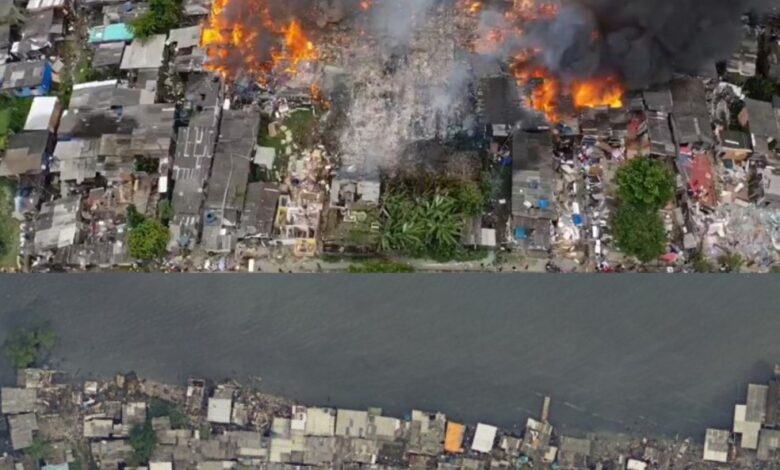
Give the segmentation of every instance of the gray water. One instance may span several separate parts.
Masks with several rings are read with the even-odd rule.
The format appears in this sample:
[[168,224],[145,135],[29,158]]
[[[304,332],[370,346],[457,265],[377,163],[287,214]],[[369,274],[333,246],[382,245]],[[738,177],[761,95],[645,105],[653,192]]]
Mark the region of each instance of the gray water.
[[[0,277],[0,342],[13,327],[49,320],[61,339],[52,356],[58,368],[78,376],[107,376],[130,369],[152,379],[183,383],[188,376],[258,380],[262,389],[312,404],[360,408],[377,405],[400,417],[413,407],[440,411],[469,422],[481,421],[510,427],[539,412],[544,394],[553,396],[551,421],[568,431],[625,431],[702,436],[706,426],[729,426],[734,403],[743,399],[748,380],[766,380],[774,361],[780,361],[779,277],[647,275],[596,276],[574,275],[264,275],[12,275]],[[0,360],[0,382],[10,383],[13,375],[4,358]]]

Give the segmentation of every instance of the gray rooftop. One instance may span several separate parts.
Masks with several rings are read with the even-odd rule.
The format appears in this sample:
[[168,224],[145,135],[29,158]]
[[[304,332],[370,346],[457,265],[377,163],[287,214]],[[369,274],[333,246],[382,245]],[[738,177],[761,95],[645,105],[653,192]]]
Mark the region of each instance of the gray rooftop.
[[709,145],[714,144],[714,138],[711,119],[706,96],[706,91],[703,81],[697,78],[680,78],[672,81],[670,85],[673,103],[673,123],[674,133],[678,144],[690,144],[701,143]]
[[13,134],[10,138],[7,145],[6,151],[4,156],[0,157],[0,176],[17,176],[25,174],[38,174],[42,171],[42,167],[48,139],[49,135],[48,131],[29,131]]
[[252,155],[258,132],[260,120],[259,114],[250,110],[228,110],[223,113],[220,130],[213,161],[211,176],[208,183],[209,188],[205,206],[210,209],[223,210],[230,209],[239,210],[243,209]]
[[36,220],[35,247],[38,252],[42,251],[65,247],[74,244],[79,233],[79,213],[81,206],[81,198],[77,196],[71,196],[43,204]]
[[771,103],[748,98],[745,101],[745,106],[748,116],[750,132],[754,135],[765,137],[769,137],[780,140],[780,125]]
[[[99,82],[91,82],[74,85],[70,103],[70,108],[107,108],[119,106],[131,106],[145,104],[152,104],[154,101],[154,94],[142,90],[119,87],[116,80],[107,80]],[[124,43],[109,43],[108,45],[122,44]]]
[[110,43],[104,43],[97,46],[94,53],[92,61],[92,67],[97,68],[115,66],[117,66],[121,63],[125,47],[125,42],[112,42]]
[[513,140],[512,159],[512,215],[533,217],[554,218],[554,197],[553,193],[554,163],[552,141],[549,132],[534,132],[520,131],[515,133]]
[[38,430],[38,425],[35,413],[27,413],[23,414],[13,415],[8,417],[8,423],[10,428],[12,445],[14,450],[20,450],[29,447],[33,444],[33,431]]
[[43,77],[45,67],[47,63],[45,60],[37,60],[39,61],[17,62],[9,63],[5,65],[5,71],[0,90],[9,90],[27,87],[34,87],[40,85]]
[[763,423],[766,415],[766,406],[768,390],[768,385],[749,384],[748,387],[745,418],[746,422]]
[[0,398],[2,401],[1,409],[3,414],[14,414],[34,411],[34,407],[37,397],[37,393],[36,389],[9,388],[3,387],[0,391]]
[[650,145],[651,153],[655,155],[672,157],[676,155],[676,150],[670,125],[668,114],[661,112],[646,112],[646,121]]
[[660,89],[644,91],[642,95],[645,105],[648,110],[667,113],[671,112],[673,109],[673,103],[671,91],[669,88],[662,88]]
[[279,184],[263,182],[254,182],[247,185],[247,194],[244,208],[241,219],[241,227],[244,236],[255,237],[270,238],[273,234],[273,226],[276,214],[277,206],[280,194],[280,189]]
[[166,36],[162,34],[152,36],[144,40],[136,39],[125,49],[120,68],[121,70],[142,69],[156,69],[161,67],[163,62],[163,57],[166,44]]
[[59,172],[62,180],[67,181],[75,181],[79,183],[95,177],[97,173],[97,162],[100,139],[94,138],[90,139],[77,139],[57,142],[54,152],[54,157],[51,169],[52,172]]
[[201,25],[195,25],[195,26],[173,29],[169,31],[167,43],[170,44],[175,44],[177,50],[196,46],[199,44],[201,33]]

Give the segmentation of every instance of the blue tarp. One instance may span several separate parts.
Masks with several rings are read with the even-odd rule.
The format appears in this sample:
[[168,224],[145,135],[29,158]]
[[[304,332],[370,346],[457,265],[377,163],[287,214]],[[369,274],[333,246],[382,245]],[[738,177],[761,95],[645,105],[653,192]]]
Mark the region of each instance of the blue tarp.
[[514,233],[515,239],[522,240],[526,239],[527,238],[527,234],[525,229],[523,228],[515,228]]
[[580,226],[583,224],[583,220],[581,214],[573,214],[572,219],[575,226]]
[[539,199],[537,203],[539,208],[543,209],[547,209],[550,205],[549,201],[545,199]]

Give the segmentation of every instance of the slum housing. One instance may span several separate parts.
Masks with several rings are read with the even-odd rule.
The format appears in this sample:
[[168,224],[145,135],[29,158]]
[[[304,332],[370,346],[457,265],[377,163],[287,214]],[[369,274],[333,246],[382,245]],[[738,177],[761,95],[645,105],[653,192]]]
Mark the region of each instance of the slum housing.
[[[23,128],[16,133],[0,127],[0,177],[14,182],[14,217],[22,221],[21,254],[28,269],[80,269],[126,267],[135,264],[128,247],[129,210],[165,221],[170,233],[165,266],[177,267],[182,255],[197,251],[203,255],[195,268],[211,270],[252,269],[254,259],[282,251],[303,259],[323,253],[369,256],[377,252],[381,235],[382,180],[388,175],[369,155],[358,155],[345,165],[320,142],[304,143],[285,122],[292,114],[316,112],[308,86],[292,85],[277,91],[249,91],[203,69],[207,53],[199,47],[200,23],[209,10],[209,1],[193,0],[183,2],[183,26],[140,41],[128,24],[149,8],[143,1],[119,5],[107,0],[29,0],[26,6],[5,0],[0,7],[0,94],[33,99]],[[720,76],[678,77],[649,89],[626,92],[621,108],[563,109],[561,122],[551,125],[523,111],[533,90],[521,87],[499,67],[470,64],[485,69],[475,87],[477,133],[472,139],[486,150],[477,156],[491,168],[506,168],[507,190],[489,200],[484,214],[467,221],[461,238],[464,246],[522,252],[565,269],[606,270],[629,263],[612,240],[608,221],[614,208],[612,176],[622,163],[634,158],[656,158],[677,175],[677,198],[662,210],[668,244],[657,264],[671,270],[684,269],[698,254],[714,260],[725,253],[739,253],[755,271],[767,271],[780,262],[780,156],[780,98],[766,102],[746,97],[737,83],[756,75],[761,33],[768,37],[768,76],[775,76],[780,68],[780,47],[774,30],[764,31],[746,26],[743,39]],[[471,159],[442,142],[414,142],[404,154],[425,154],[428,167],[410,166],[423,174],[443,174],[450,166]],[[80,34],[91,74],[76,80],[63,58],[62,43],[69,27]],[[434,157],[446,151],[447,162]]]
[[[703,448],[691,440],[651,439],[637,437],[629,443],[612,442],[608,437],[562,435],[549,421],[551,399],[545,398],[539,418],[528,418],[523,427],[511,432],[483,422],[474,426],[451,419],[444,414],[414,410],[402,419],[383,415],[381,409],[357,410],[302,406],[231,381],[214,385],[199,379],[190,379],[185,387],[141,380],[133,374],[118,375],[112,380],[87,381],[77,384],[50,370],[20,369],[17,386],[1,388],[2,421],[0,441],[4,454],[0,463],[11,468],[67,468],[85,466],[114,469],[130,466],[152,469],[305,468],[404,468],[473,469],[530,467],[580,469],[606,466],[625,469],[668,468],[679,466],[709,467],[706,462],[743,469],[745,465],[779,463],[777,407],[780,402],[780,369],[768,386],[749,385],[747,403],[736,407],[733,432],[726,430],[707,430]],[[139,432],[152,433],[156,444],[144,452],[133,439]]]

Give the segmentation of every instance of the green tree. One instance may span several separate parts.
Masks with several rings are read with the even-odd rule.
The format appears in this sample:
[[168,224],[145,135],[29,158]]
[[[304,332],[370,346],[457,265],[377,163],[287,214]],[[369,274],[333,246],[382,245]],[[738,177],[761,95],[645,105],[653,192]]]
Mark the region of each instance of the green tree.
[[664,164],[646,157],[637,157],[620,167],[615,176],[618,197],[622,203],[650,210],[659,209],[669,202],[674,196],[675,181],[672,173]]
[[624,253],[634,256],[645,263],[656,259],[665,252],[666,235],[662,221],[657,209],[641,208],[627,204],[621,204],[611,217],[611,225],[617,244]]
[[164,33],[180,25],[181,19],[181,0],[150,0],[148,4],[149,10],[142,15],[134,19],[130,22],[130,26],[136,38],[145,39],[152,35]]
[[757,75],[748,79],[743,86],[743,90],[748,97],[754,99],[764,101],[771,101],[773,96],[780,93],[780,86],[772,80],[763,76]]
[[485,199],[483,192],[479,185],[473,182],[467,182],[458,184],[453,192],[453,195],[457,201],[458,209],[465,214],[472,216],[480,215],[484,209]]
[[157,445],[157,437],[155,432],[151,425],[151,419],[147,419],[144,424],[134,426],[130,432],[129,439],[133,452],[127,462],[128,466],[136,467],[146,465],[148,462]]
[[24,127],[32,102],[32,97],[17,97],[5,95],[0,95],[0,110],[10,110],[8,128],[14,132],[20,132]]
[[28,330],[17,330],[10,334],[6,341],[5,346],[6,355],[16,369],[33,366],[38,364],[43,354],[54,346],[57,338],[53,331],[47,327],[41,327]]
[[167,401],[159,399],[152,399],[149,405],[149,410],[148,414],[149,418],[167,417],[170,419],[171,429],[177,429],[184,428],[187,424],[187,417],[177,405]]
[[169,233],[166,227],[156,220],[147,219],[130,231],[128,243],[131,256],[135,258],[147,261],[153,260],[159,258],[165,253],[169,239]]
[[137,210],[135,206],[131,204],[128,207],[126,212],[127,222],[130,229],[133,229],[137,227],[145,221],[145,217],[139,212]]

